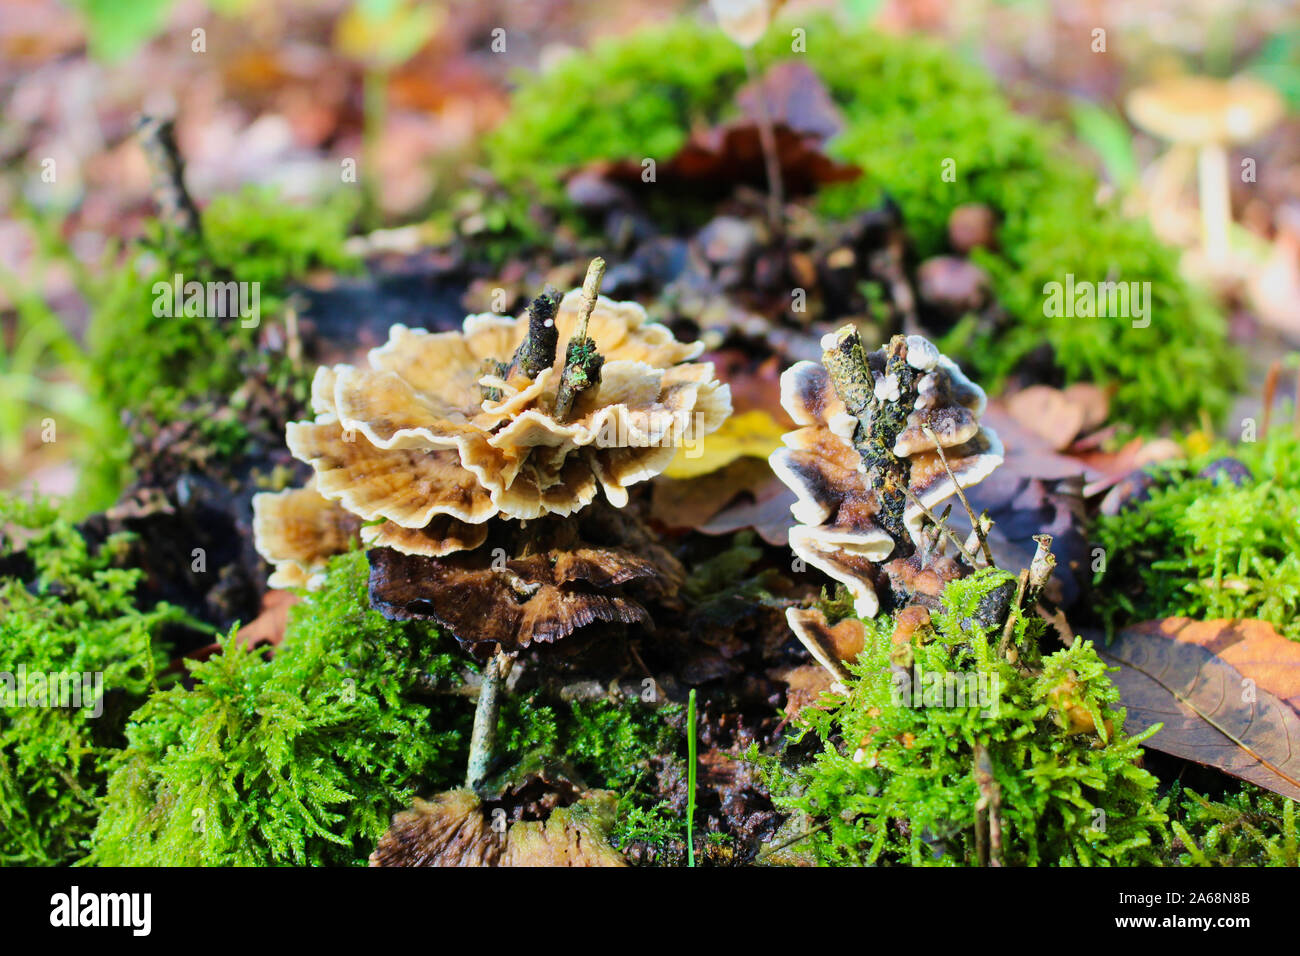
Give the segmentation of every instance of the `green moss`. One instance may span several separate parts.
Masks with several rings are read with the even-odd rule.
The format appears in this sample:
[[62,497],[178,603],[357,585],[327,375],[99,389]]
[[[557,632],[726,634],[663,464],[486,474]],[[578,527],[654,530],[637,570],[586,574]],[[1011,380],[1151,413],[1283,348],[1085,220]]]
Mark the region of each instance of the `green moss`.
[[[110,410],[110,433],[98,436],[83,479],[82,511],[105,506],[114,499],[125,474],[129,442],[119,418],[123,410],[164,423],[182,418],[203,423],[208,416],[194,409],[196,400],[215,395],[227,396],[243,382],[256,358],[259,331],[282,310],[289,283],[316,268],[345,272],[356,265],[343,246],[357,203],[351,193],[341,192],[315,206],[292,205],[266,189],[251,189],[214,199],[203,211],[204,241],[166,235],[158,223],[151,223],[147,238],[122,262],[112,263],[102,276],[86,278],[82,292],[93,309],[87,341],[88,387],[97,406]],[[241,316],[186,315],[180,307],[161,298],[159,283],[171,286],[178,273],[184,281],[257,283],[259,322],[247,329]],[[306,379],[275,355],[267,377],[279,387],[305,395]]]
[[[209,865],[352,864],[364,861],[394,814],[414,797],[458,786],[463,778],[473,702],[449,692],[467,661],[451,640],[415,624],[392,623],[368,608],[368,565],[361,551],[332,560],[324,587],[293,609],[285,638],[269,661],[225,637],[220,654],[191,667],[192,689],[179,686],[153,695],[126,727],[127,747],[114,757],[103,813],[94,834],[92,861],[109,865]],[[592,787],[632,791],[646,777],[650,759],[674,748],[678,737],[670,722],[673,708],[654,710],[639,702],[552,702],[535,695],[510,698],[503,709],[500,737],[503,755],[564,759]]]
[[415,698],[418,689],[457,680],[451,640],[416,626],[388,623],[365,602],[367,567],[364,553],[355,552],[332,561],[325,588],[294,609],[285,639],[269,662],[226,637],[220,654],[191,668],[193,689],[179,687],[154,695],[127,727],[128,747],[114,759],[105,808],[94,835],[92,861],[110,865],[217,865],[350,864],[363,862],[395,812],[408,804],[413,794],[454,786],[463,772],[461,737],[467,734],[469,709],[452,695],[426,703]]
[[182,398],[231,391],[240,383],[239,355],[255,346],[260,325],[246,329],[239,315],[225,318],[189,315],[155,316],[155,283],[171,284],[178,273],[186,281],[234,281],[259,284],[261,323],[281,306],[288,281],[314,268],[344,270],[353,264],[342,248],[354,210],[350,194],[341,193],[333,200],[314,207],[293,206],[267,190],[248,190],[238,194],[216,198],[203,212],[204,241],[167,242],[156,228],[131,265],[136,274],[108,300],[99,302],[92,322],[91,349],[102,361],[102,399],[118,408],[141,409],[160,389],[177,391]]
[[0,674],[28,674],[28,688],[35,694],[34,674],[93,675],[79,706],[36,706],[29,695],[22,699],[23,706],[5,706],[0,728],[0,861],[9,864],[38,865],[67,864],[81,856],[101,805],[108,759],[124,741],[122,731],[131,710],[143,701],[167,661],[158,639],[164,625],[187,620],[181,611],[163,604],[141,611],[132,598],[143,572],[116,567],[126,539],[113,537],[96,551],[49,506],[1,500],[0,528],[25,528],[29,532],[18,558],[16,543],[0,534],[0,566],[14,568],[30,560],[34,577],[30,586],[17,576],[0,571]]
[[[1115,414],[1143,428],[1194,420],[1200,408],[1221,414],[1240,375],[1239,362],[1225,345],[1225,326],[1205,296],[1189,287],[1178,274],[1176,253],[1160,244],[1143,223],[1124,219],[1114,204],[1098,205],[1093,174],[1069,156],[1060,133],[1013,111],[986,73],[927,40],[890,36],[816,17],[805,23],[808,54],[791,54],[789,29],[774,26],[757,50],[761,64],[798,57],[819,73],[845,117],[845,129],[831,144],[831,152],[864,168],[860,180],[826,190],[819,198],[820,211],[832,217],[852,216],[888,194],[899,203],[920,255],[942,251],[947,215],[960,202],[988,202],[1002,217],[999,252],[978,257],[993,277],[996,294],[1017,322],[994,343],[982,335],[962,334],[948,343],[960,362],[993,387],[1029,353],[1047,341],[1068,379],[1115,384]],[[725,118],[746,75],[739,50],[717,31],[683,21],[597,45],[540,76],[523,78],[507,119],[486,142],[492,168],[513,196],[499,210],[502,228],[538,240],[524,197],[563,209],[562,173],[595,160],[672,156],[692,126]],[[1149,281],[1151,293],[1150,327],[1134,330],[1130,319],[1078,319],[1044,316],[1044,283],[1064,280],[1068,272],[1080,280]],[[655,208],[671,224],[689,204],[677,203],[671,213]],[[944,182],[943,162],[955,161],[955,181]]]
[[[1191,460],[1162,468],[1148,500],[1099,520],[1093,536],[1105,551],[1106,567],[1095,574],[1098,606],[1109,628],[1131,621],[1181,615],[1199,618],[1261,618],[1295,641],[1300,635],[1300,441],[1283,429],[1273,429],[1266,441],[1219,447]],[[1197,475],[1216,459],[1230,454],[1248,467],[1252,476],[1237,486],[1223,470],[1204,478]]]
[[503,754],[560,759],[572,767],[589,787],[627,792],[650,778],[651,760],[676,753],[683,742],[677,724],[682,709],[674,704],[656,708],[636,700],[549,701],[541,693],[508,699],[503,706],[499,734]]
[[[809,760],[758,758],[779,807],[804,817],[811,832],[806,842],[820,862],[838,864],[962,865],[976,862],[976,808],[983,794],[976,773],[976,748],[983,747],[999,792],[1004,864],[1110,865],[1155,862],[1165,831],[1165,816],[1153,798],[1157,780],[1138,766],[1143,736],[1126,737],[1117,693],[1092,645],[1084,640],[1044,658],[1040,672],[1022,672],[992,651],[989,636],[971,621],[980,600],[1012,578],[1004,572],[986,572],[950,585],[945,593],[946,612],[935,616],[936,638],[913,649],[922,677],[916,681],[924,706],[914,706],[913,689],[897,697],[890,681],[891,619],[867,621],[867,647],[851,668],[855,676],[846,696],[825,709],[804,708],[796,722],[818,749]],[[1078,706],[1102,719],[1095,733],[1067,733],[1056,707]],[[1031,649],[1043,626],[1038,620],[1017,624],[1016,643]],[[987,688],[974,706],[962,706],[956,687]]]
[[1297,802],[1246,784],[1220,801],[1214,801],[1174,784],[1170,802],[1175,808],[1170,825],[1177,839],[1174,845],[1177,862],[1186,865],[1211,866],[1300,866],[1300,830],[1297,826]]

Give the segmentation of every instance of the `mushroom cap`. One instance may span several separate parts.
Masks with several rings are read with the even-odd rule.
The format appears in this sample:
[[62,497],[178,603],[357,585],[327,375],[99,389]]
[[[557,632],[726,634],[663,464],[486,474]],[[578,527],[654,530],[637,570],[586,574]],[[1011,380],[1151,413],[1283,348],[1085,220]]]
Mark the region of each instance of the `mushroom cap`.
[[830,383],[825,369],[816,362],[799,362],[786,371],[781,378],[783,407],[801,427],[783,436],[784,446],[768,458],[773,471],[797,496],[790,510],[800,524],[790,530],[790,547],[803,560],[846,585],[854,597],[856,610],[864,616],[874,616],[879,606],[869,567],[887,557],[894,547],[893,538],[876,522],[880,501],[866,482],[860,459],[850,440],[858,420],[848,413]]
[[609,791],[589,791],[578,803],[553,810],[545,821],[520,821],[512,824],[503,832],[496,832],[479,798],[466,788],[436,794],[429,800],[415,799],[411,808],[397,813],[368,860],[371,867],[426,867],[509,866],[552,867],[627,866],[623,856],[608,843],[607,836],[616,816],[617,795]]
[[[601,297],[589,317],[587,333],[605,359],[599,385],[581,394],[567,419],[559,421],[553,413],[565,358],[560,348],[553,365],[530,377],[507,367],[529,328],[528,316],[472,315],[458,331],[435,333],[393,325],[387,344],[370,351],[368,368],[340,365],[318,369],[310,398],[315,420],[290,423],[285,433],[291,453],[313,467],[318,494],[372,525],[364,530],[365,543],[432,558],[481,545],[486,533],[472,529],[496,516],[531,520],[548,514],[569,515],[591,504],[600,489],[617,508],[628,503],[627,486],[662,473],[680,448],[716,430],[731,412],[729,387],[716,380],[712,364],[694,362],[704,344],[678,342],[667,327],[649,322],[641,306]],[[561,300],[553,321],[562,342],[574,336],[581,316],[581,290],[572,291]]]
[[852,676],[845,663],[855,661],[866,645],[866,632],[862,621],[848,617],[831,627],[824,612],[818,607],[804,608],[793,607],[786,610],[787,623],[800,641],[814,658],[833,677],[832,691],[842,692]]
[[1275,89],[1266,83],[1245,77],[1238,77],[1228,80],[1194,76],[1176,76],[1134,90],[1127,99],[1127,110],[1132,121],[1146,132],[1172,142],[1189,144],[1238,143],[1252,140],[1277,122],[1284,112],[1283,101]]
[[332,501],[320,496],[314,478],[303,488],[257,494],[252,498],[254,547],[262,557],[275,567],[267,585],[273,588],[305,587],[311,589],[319,586],[322,572],[331,556],[349,551],[357,541],[360,519]]

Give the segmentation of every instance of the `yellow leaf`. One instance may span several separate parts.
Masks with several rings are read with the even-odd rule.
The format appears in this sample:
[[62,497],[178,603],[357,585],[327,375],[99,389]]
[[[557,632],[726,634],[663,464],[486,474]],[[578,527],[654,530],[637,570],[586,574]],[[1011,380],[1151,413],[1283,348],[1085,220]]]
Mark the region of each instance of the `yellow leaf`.
[[1189,457],[1195,457],[1207,453],[1213,445],[1213,435],[1199,429],[1191,432],[1184,439],[1183,444]]
[[664,473],[668,477],[680,479],[695,477],[713,472],[742,457],[767,457],[781,445],[781,437],[787,430],[775,421],[770,414],[761,410],[753,410],[730,417],[715,433],[708,436],[700,445],[682,448]]

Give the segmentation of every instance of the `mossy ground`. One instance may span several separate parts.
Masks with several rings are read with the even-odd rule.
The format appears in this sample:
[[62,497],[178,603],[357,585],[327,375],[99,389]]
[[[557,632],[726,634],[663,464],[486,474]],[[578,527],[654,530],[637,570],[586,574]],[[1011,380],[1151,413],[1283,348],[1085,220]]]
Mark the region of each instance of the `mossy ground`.
[[[804,844],[818,862],[836,864],[970,865],[977,862],[976,813],[989,792],[979,780],[976,751],[987,753],[987,770],[999,794],[1003,863],[1013,865],[1130,865],[1156,862],[1167,831],[1154,776],[1140,767],[1141,737],[1126,736],[1118,696],[1095,649],[1085,640],[1045,657],[1032,672],[1011,664],[993,648],[1001,635],[988,633],[973,621],[980,600],[1012,576],[988,571],[947,586],[944,613],[936,616],[933,638],[906,652],[914,679],[921,696],[908,689],[899,699],[890,669],[901,661],[891,642],[893,622],[887,615],[867,622],[868,644],[855,663],[847,696],[824,708],[806,707],[796,719],[800,731],[810,735],[815,754],[794,764],[762,757],[777,805],[803,818],[809,834]],[[1023,620],[1015,626],[1021,662],[1031,663],[1043,623]],[[945,677],[986,689],[974,704],[942,690]],[[1094,721],[1092,730],[1080,733],[1069,715],[1086,711]]]
[[[1208,298],[1179,277],[1176,253],[1158,242],[1144,223],[1125,219],[1112,204],[1097,204],[1097,180],[1069,153],[1059,132],[1014,112],[985,73],[929,41],[892,36],[817,18],[797,25],[806,32],[807,54],[791,52],[791,24],[774,26],[756,50],[761,65],[797,57],[819,74],[845,118],[845,128],[830,144],[832,154],[863,167],[861,179],[822,191],[816,205],[824,216],[844,218],[870,207],[887,194],[899,203],[919,255],[943,251],[946,218],[956,205],[974,201],[988,203],[1001,218],[998,250],[977,256],[994,280],[996,295],[1015,320],[1009,332],[995,337],[962,324],[948,339],[944,348],[992,389],[1029,354],[1047,342],[1067,380],[1093,380],[1115,387],[1115,412],[1135,427],[1148,429],[1222,413],[1242,372],[1225,340],[1225,325]],[[694,127],[727,118],[735,92],[747,79],[739,50],[720,33],[685,21],[593,47],[540,76],[523,78],[507,119],[486,142],[490,165],[513,197],[494,210],[500,226],[537,239],[527,206],[531,200],[564,209],[563,174],[597,160],[670,158]],[[1078,319],[1045,315],[1043,286],[1071,274],[1081,281],[1150,281],[1151,325],[1139,329],[1127,318]],[[665,202],[677,218],[689,214],[689,204]],[[950,161],[954,176],[942,175]]]
[[70,863],[81,856],[100,809],[110,755],[124,743],[123,730],[129,716],[157,686],[167,662],[161,638],[166,625],[191,623],[180,610],[162,604],[141,610],[132,597],[143,572],[118,566],[125,540],[113,537],[96,551],[50,505],[22,505],[12,500],[0,501],[0,527],[27,532],[21,552],[0,533],[0,673],[102,675],[102,695],[83,697],[80,707],[5,706],[0,728],[0,860],[8,864],[45,865]]
[[[1255,618],[1266,620],[1289,639],[1300,640],[1300,439],[1284,428],[1275,428],[1263,440],[1216,447],[1189,460],[1155,469],[1149,496],[1099,520],[1093,538],[1104,550],[1105,566],[1094,575],[1099,608],[1109,628],[1141,620],[1177,615],[1199,618]],[[1239,473],[1234,461],[1247,467],[1249,474]]]

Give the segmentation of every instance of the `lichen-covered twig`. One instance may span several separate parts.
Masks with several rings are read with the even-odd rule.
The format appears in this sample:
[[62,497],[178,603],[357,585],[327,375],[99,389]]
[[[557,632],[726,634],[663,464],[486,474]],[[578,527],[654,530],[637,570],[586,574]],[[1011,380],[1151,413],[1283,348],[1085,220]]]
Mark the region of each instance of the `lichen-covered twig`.
[[1039,534],[1033,536],[1037,544],[1037,549],[1028,569],[1028,585],[1025,596],[1024,606],[1028,608],[1035,607],[1054,570],[1056,560],[1051,551],[1052,536],[1047,534]]
[[977,817],[975,830],[977,858],[980,864],[998,867],[1002,866],[1002,832],[1000,816],[1001,800],[1001,791],[994,774],[991,758],[984,743],[975,744],[974,757],[974,775],[980,796],[976,804]]
[[579,325],[567,344],[564,366],[556,398],[555,417],[559,420],[567,419],[575,401],[581,393],[599,385],[604,358],[596,349],[596,343],[587,336],[588,321],[596,303],[606,264],[603,258],[597,257],[590,263],[584,282]]
[[529,304],[529,327],[527,335],[514,354],[506,378],[517,372],[531,378],[554,365],[558,346],[558,329],[554,322],[561,298],[559,291],[549,285]]
[[184,164],[176,143],[174,125],[171,119],[144,114],[137,123],[136,131],[151,166],[155,200],[160,208],[160,218],[171,228],[181,233],[202,238],[201,217],[184,183]]
[[483,785],[493,761],[499,712],[505,683],[513,662],[503,651],[498,650],[483,668],[482,676],[471,735],[466,784],[468,788],[477,792]]
[[835,390],[847,408],[859,421],[853,437],[853,444],[865,466],[870,486],[876,491],[881,507],[878,517],[881,527],[894,539],[897,557],[906,557],[914,551],[914,545],[906,530],[903,519],[911,468],[909,459],[894,454],[894,446],[900,433],[906,428],[908,413],[916,399],[916,370],[906,362],[907,346],[905,336],[894,336],[885,350],[884,373],[898,392],[894,399],[886,401],[876,397],[876,381],[870,369],[859,334],[852,326],[846,326],[835,332],[830,342],[823,338],[823,361]]
[[999,646],[999,654],[1015,663],[1014,642],[1014,636],[1015,624],[1018,619],[1029,576],[1029,569],[1022,569],[1019,576],[1016,593],[1007,614]]

